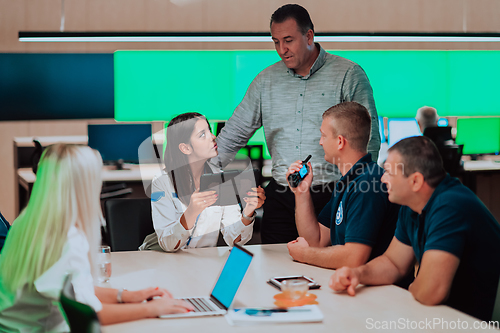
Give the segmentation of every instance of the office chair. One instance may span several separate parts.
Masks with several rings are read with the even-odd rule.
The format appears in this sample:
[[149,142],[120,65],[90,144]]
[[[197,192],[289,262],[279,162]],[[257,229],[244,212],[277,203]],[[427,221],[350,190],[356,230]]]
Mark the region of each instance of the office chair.
[[112,251],[136,251],[143,242],[146,236],[154,232],[151,211],[151,198],[135,198],[133,199],[112,199],[105,201],[106,228],[107,230],[109,245]]
[[107,186],[103,186],[101,190],[100,199],[103,200],[107,199],[124,197],[133,192],[132,188],[128,187],[127,187],[126,183],[121,183]]
[[66,319],[72,333],[101,333],[100,324],[96,313],[90,306],[76,301],[75,299],[73,286],[71,282],[71,275],[67,275],[60,296],[60,302],[66,316]]
[[451,176],[455,177],[459,175],[464,172],[463,166],[461,160],[463,152],[463,145],[452,144],[439,147],[438,149],[443,161],[443,166],[446,172],[448,172]]
[[0,252],[2,249],[8,232],[10,228],[10,226],[9,222],[5,219],[1,213],[0,214]]
[[449,126],[445,126],[447,127],[431,127],[425,128],[423,135],[427,137],[433,141],[436,145],[438,148],[443,146],[447,144],[445,143],[450,140],[453,140],[451,130],[453,129]]
[[495,300],[494,307],[491,320],[494,321],[500,322],[500,280],[499,282],[499,286],[497,287],[497,291]]
[[31,156],[31,160],[32,168],[33,173],[36,174],[37,172],[38,164],[44,149],[39,141],[35,139],[32,140],[35,147],[35,148]]

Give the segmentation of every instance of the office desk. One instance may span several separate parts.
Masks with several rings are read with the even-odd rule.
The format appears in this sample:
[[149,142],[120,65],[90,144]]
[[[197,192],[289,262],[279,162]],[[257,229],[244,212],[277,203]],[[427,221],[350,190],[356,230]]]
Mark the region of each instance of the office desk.
[[500,161],[490,160],[467,160],[469,161],[464,161],[464,167],[465,171],[471,171],[469,172],[478,171],[500,171]]
[[[102,327],[104,333],[152,332],[226,332],[230,330],[237,332],[321,332],[358,332],[369,331],[370,325],[378,321],[411,321],[417,325],[421,321],[443,320],[457,322],[472,328],[477,319],[446,306],[427,307],[415,301],[410,293],[396,286],[359,287],[355,298],[343,293],[335,294],[327,285],[333,271],[291,261],[285,243],[277,245],[251,245],[245,247],[254,253],[254,259],[235,299],[232,307],[253,306],[273,306],[273,296],[280,292],[266,283],[269,278],[276,276],[302,274],[313,278],[323,286],[320,290],[310,291],[318,296],[317,300],[325,318],[323,323],[274,325],[239,327],[230,327],[224,317],[186,318],[180,319],[148,319]],[[176,297],[209,295],[228,253],[228,247],[181,250],[177,253],[163,253],[150,251],[140,252],[115,252],[111,253],[112,265],[112,276],[107,286],[117,288],[137,289],[155,286],[167,288]],[[402,331],[427,331],[413,328]]]
[[464,169],[465,171],[462,178],[463,183],[473,191],[486,206],[497,220],[500,221],[500,205],[498,205],[500,198],[500,161],[496,161],[491,159],[486,160],[464,161]]
[[[148,187],[155,175],[159,174],[163,166],[156,164],[147,164],[135,165],[125,164],[125,166],[131,168],[128,170],[113,170],[113,167],[104,166],[102,172],[102,180],[105,185],[111,185],[117,183],[125,183],[133,189],[133,194],[129,197],[145,197],[144,189]],[[23,209],[27,203],[34,183],[36,179],[36,177],[31,168],[19,168],[17,172],[19,188],[19,194],[18,198],[19,202],[19,211]]]

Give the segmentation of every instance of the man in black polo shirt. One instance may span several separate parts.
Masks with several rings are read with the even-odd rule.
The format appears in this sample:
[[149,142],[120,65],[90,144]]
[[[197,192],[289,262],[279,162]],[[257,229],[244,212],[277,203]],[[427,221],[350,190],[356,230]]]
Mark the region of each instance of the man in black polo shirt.
[[[337,183],[330,201],[316,218],[311,197],[312,170],[296,188],[290,187],[295,194],[296,210],[296,224],[300,237],[288,244],[289,254],[297,261],[328,268],[336,268],[344,266],[356,267],[381,254],[386,250],[393,236],[400,206],[388,202],[386,186],[380,181],[384,170],[371,160],[371,154],[367,153],[367,146],[370,136],[371,121],[369,113],[365,107],[355,102],[344,102],[330,108],[323,115],[320,144],[323,148],[325,161],[336,164],[343,176]],[[287,176],[301,168],[303,162],[297,161],[290,166]]]
[[427,137],[410,137],[399,142],[389,149],[389,155],[384,165],[385,173],[382,179],[389,187],[389,201],[408,206],[401,208],[395,236],[388,249],[383,255],[358,268],[340,268],[331,278],[330,287],[337,291],[347,289],[349,294],[354,295],[357,284],[381,285],[392,283],[412,266],[415,256],[419,264],[419,273],[408,289],[417,301],[427,305],[445,304],[483,320],[491,320],[500,273],[500,226],[488,210],[478,198],[455,178],[451,177],[444,172],[440,156],[434,144]]

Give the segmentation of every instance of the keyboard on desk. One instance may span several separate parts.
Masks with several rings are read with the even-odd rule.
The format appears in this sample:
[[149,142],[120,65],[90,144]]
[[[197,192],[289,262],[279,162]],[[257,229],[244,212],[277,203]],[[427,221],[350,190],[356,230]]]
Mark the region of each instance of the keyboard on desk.
[[183,298],[182,300],[186,301],[192,305],[193,305],[194,309],[195,309],[194,312],[213,312],[221,310],[214,307],[207,299],[203,298]]

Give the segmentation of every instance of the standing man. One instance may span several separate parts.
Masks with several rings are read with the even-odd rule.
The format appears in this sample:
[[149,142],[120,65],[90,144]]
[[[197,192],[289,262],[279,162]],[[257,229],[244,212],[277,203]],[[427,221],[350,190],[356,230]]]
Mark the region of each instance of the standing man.
[[282,60],[265,69],[253,80],[242,101],[226,124],[217,140],[222,163],[227,164],[237,151],[245,145],[256,130],[263,126],[267,143],[272,159],[272,179],[266,189],[266,199],[261,230],[262,243],[283,243],[296,239],[298,235],[295,223],[295,198],[289,187],[285,176],[289,165],[296,160],[303,159],[309,154],[313,156],[311,160],[315,177],[311,190],[317,215],[329,200],[334,186],[333,182],[340,178],[339,170],[333,165],[324,161],[322,148],[317,144],[320,138],[317,128],[321,124],[323,112],[332,106],[345,101],[355,101],[368,108],[372,120],[370,141],[368,150],[376,161],[380,145],[380,138],[378,134],[378,119],[371,86],[365,73],[359,65],[346,59],[328,53],[318,44],[314,42],[314,26],[306,9],[296,4],[287,4],[276,10],[272,16],[270,25],[272,37],[276,50]]
[[[393,238],[400,206],[389,202],[386,187],[381,181],[383,169],[374,162],[367,150],[371,124],[370,115],[365,107],[355,102],[343,102],[325,111],[320,131],[321,137],[319,144],[323,147],[325,160],[336,165],[343,176],[336,184],[335,192],[330,201],[316,218],[309,189],[314,176],[311,171],[297,187],[292,189],[295,195],[296,207],[296,224],[300,238],[288,244],[289,253],[297,261],[322,267],[335,269],[343,266],[357,267],[384,253]],[[302,162],[298,161],[290,166],[287,175],[300,170]]]
[[387,251],[381,256],[357,268],[340,268],[333,274],[329,286],[336,291],[346,290],[351,295],[355,295],[355,289],[358,284],[373,285],[381,285],[394,283],[412,267],[415,257],[419,264],[419,271],[409,290],[416,300],[426,305],[445,304],[483,320],[491,320],[500,274],[500,226],[493,216],[479,199],[457,179],[449,176],[444,171],[439,153],[430,139],[422,136],[406,138],[389,148],[389,155],[384,165],[385,173],[381,180],[388,185],[389,201],[406,206],[401,208],[395,235]]

